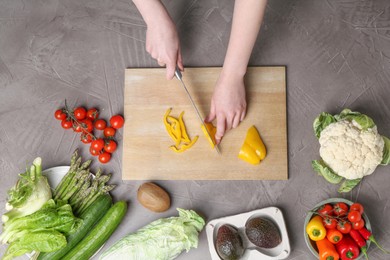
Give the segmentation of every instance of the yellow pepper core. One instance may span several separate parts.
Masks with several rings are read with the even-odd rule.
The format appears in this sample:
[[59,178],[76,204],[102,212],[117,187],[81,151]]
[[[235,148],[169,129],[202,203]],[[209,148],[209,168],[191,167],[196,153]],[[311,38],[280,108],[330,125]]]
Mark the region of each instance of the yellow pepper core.
[[[193,146],[196,142],[199,136],[195,136],[195,138],[191,140],[188,135],[186,129],[183,118],[184,112],[184,111],[181,113],[178,119],[170,115],[171,110],[172,112],[172,108],[169,108],[166,112],[163,119],[164,124],[166,129],[168,133],[175,143],[175,145],[170,146],[170,149],[178,153],[184,152],[186,150]],[[179,145],[182,144],[181,146]]]
[[264,159],[266,155],[266,149],[264,144],[260,136],[258,131],[255,126],[252,126],[248,129],[246,137],[237,157],[247,162],[255,165],[260,163],[260,161]]
[[316,215],[309,221],[306,227],[306,232],[309,236],[311,240],[316,241],[318,241],[324,239],[326,235],[326,230],[323,224],[322,217],[318,215]]
[[201,125],[201,128],[203,132],[210,144],[212,148],[214,148],[216,143],[215,136],[216,132],[216,128],[212,123],[208,122]]

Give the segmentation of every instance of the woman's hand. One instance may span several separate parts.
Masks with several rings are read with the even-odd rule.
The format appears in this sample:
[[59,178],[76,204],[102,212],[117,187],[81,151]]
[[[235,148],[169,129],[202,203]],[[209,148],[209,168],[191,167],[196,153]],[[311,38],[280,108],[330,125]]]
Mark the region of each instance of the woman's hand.
[[215,87],[211,102],[211,106],[210,113],[205,120],[206,122],[210,122],[216,119],[217,121],[217,131],[215,136],[217,144],[219,144],[226,131],[227,131],[238,126],[240,122],[244,119],[246,112],[246,104],[245,91],[244,78],[238,75],[226,74],[222,71]]

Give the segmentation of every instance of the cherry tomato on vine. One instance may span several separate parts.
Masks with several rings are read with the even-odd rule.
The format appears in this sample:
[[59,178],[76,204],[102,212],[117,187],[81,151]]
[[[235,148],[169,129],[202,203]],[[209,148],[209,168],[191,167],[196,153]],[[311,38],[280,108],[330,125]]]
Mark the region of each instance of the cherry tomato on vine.
[[94,123],[94,127],[99,130],[103,130],[105,129],[107,124],[105,120],[103,119],[97,119]]
[[109,162],[111,158],[111,157],[110,153],[104,152],[100,154],[98,158],[100,162],[104,164],[105,163]]
[[362,204],[358,203],[354,203],[350,206],[350,210],[353,211],[357,211],[361,214],[363,214],[364,210],[364,208]]
[[72,128],[73,124],[71,120],[65,119],[61,121],[61,125],[64,129],[68,129]]
[[356,211],[351,211],[349,212],[347,217],[349,221],[353,223],[353,222],[357,222],[361,220],[361,216],[360,212]]
[[92,142],[92,138],[91,134],[84,133],[83,132],[80,136],[81,143],[82,142],[86,144],[90,143]]
[[342,202],[339,202],[334,205],[334,211],[335,215],[339,216],[343,216],[347,214],[348,210],[348,206],[347,204]]
[[327,216],[333,215],[333,206],[329,204],[326,204],[322,205],[320,208],[319,207],[317,211],[320,215]]
[[54,113],[56,119],[58,120],[62,120],[66,119],[67,116],[62,109],[59,109],[55,111],[55,115]]
[[81,120],[80,122],[84,132],[92,132],[93,128],[93,122],[89,119],[83,119],[85,120]]
[[337,220],[335,218],[329,217],[324,217],[323,220],[324,227],[326,227],[328,229],[335,229],[337,225]]
[[360,221],[354,222],[352,223],[352,227],[353,229],[358,230],[364,227],[365,223],[364,219],[362,219],[364,218],[360,219]]
[[73,127],[74,132],[82,132],[83,129],[80,123],[75,123],[74,122]]
[[339,221],[337,224],[337,230],[341,231],[340,232],[344,234],[348,234],[352,228],[352,226],[350,222],[346,221]]
[[86,117],[89,119],[91,119],[93,121],[98,118],[99,112],[96,108],[92,108],[88,110],[87,113]]
[[74,112],[74,117],[78,120],[82,120],[86,118],[86,116],[87,112],[85,108],[81,107],[78,107],[74,109],[73,114]]
[[112,140],[109,140],[105,142],[104,151],[109,152],[107,153],[112,153],[116,150],[117,146],[116,142]]
[[89,150],[91,155],[96,156],[98,156],[100,153],[100,151],[93,149],[93,148],[91,145]]
[[93,140],[91,144],[92,149],[96,150],[97,151],[101,151],[104,147],[105,144],[103,139],[99,138],[100,139]]
[[107,127],[103,130],[105,131],[103,132],[105,137],[111,137],[115,136],[116,130],[112,127]]
[[122,128],[124,124],[124,118],[120,115],[115,115],[110,118],[110,124],[113,128],[118,129]]

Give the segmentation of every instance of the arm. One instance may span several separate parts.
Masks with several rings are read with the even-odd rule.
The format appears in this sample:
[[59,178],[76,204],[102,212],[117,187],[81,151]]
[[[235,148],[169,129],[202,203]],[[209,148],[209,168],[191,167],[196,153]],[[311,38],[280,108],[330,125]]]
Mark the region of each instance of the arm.
[[160,0],[132,0],[141,14],[147,26],[146,41],[146,51],[155,59],[156,59],[160,66],[166,65],[167,70],[166,73],[167,79],[173,79],[176,65],[183,71],[182,57],[181,55],[179,38],[176,29],[175,25],[164,6]]
[[267,0],[235,0],[232,28],[226,55],[221,73],[215,87],[214,93],[211,102],[211,106],[210,113],[206,119],[209,122],[217,118],[217,128],[216,139],[218,144],[226,131],[236,127],[244,119],[246,111],[246,102],[245,95],[244,76],[246,72],[248,63],[263,19]]

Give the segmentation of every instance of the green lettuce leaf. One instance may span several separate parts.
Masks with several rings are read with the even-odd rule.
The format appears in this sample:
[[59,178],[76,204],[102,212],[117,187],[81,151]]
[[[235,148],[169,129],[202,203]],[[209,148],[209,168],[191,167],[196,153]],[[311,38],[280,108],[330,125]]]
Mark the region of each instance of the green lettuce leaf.
[[191,210],[177,209],[179,212],[179,216],[159,219],[149,224],[135,232],[123,238],[117,242],[100,256],[100,259],[135,259],[170,260],[176,258],[182,251],[186,250],[187,252],[192,248],[196,248],[198,244],[198,234],[203,228],[205,224],[204,220],[196,212]]
[[390,139],[384,136],[382,136],[384,141],[383,157],[381,163],[381,165],[388,165],[390,162]]
[[322,112],[317,118],[315,118],[313,125],[313,127],[316,137],[319,138],[322,131],[323,130],[329,125],[332,123],[336,122],[336,119],[330,114],[326,112]]
[[347,180],[343,181],[339,188],[338,192],[343,193],[351,191],[351,190],[359,184],[362,179],[363,178],[357,178],[359,179],[355,179]]
[[322,176],[329,182],[333,184],[337,184],[341,182],[342,178],[343,180],[344,178],[338,175],[329,167],[323,161],[313,160],[312,163],[312,167],[318,174]]

